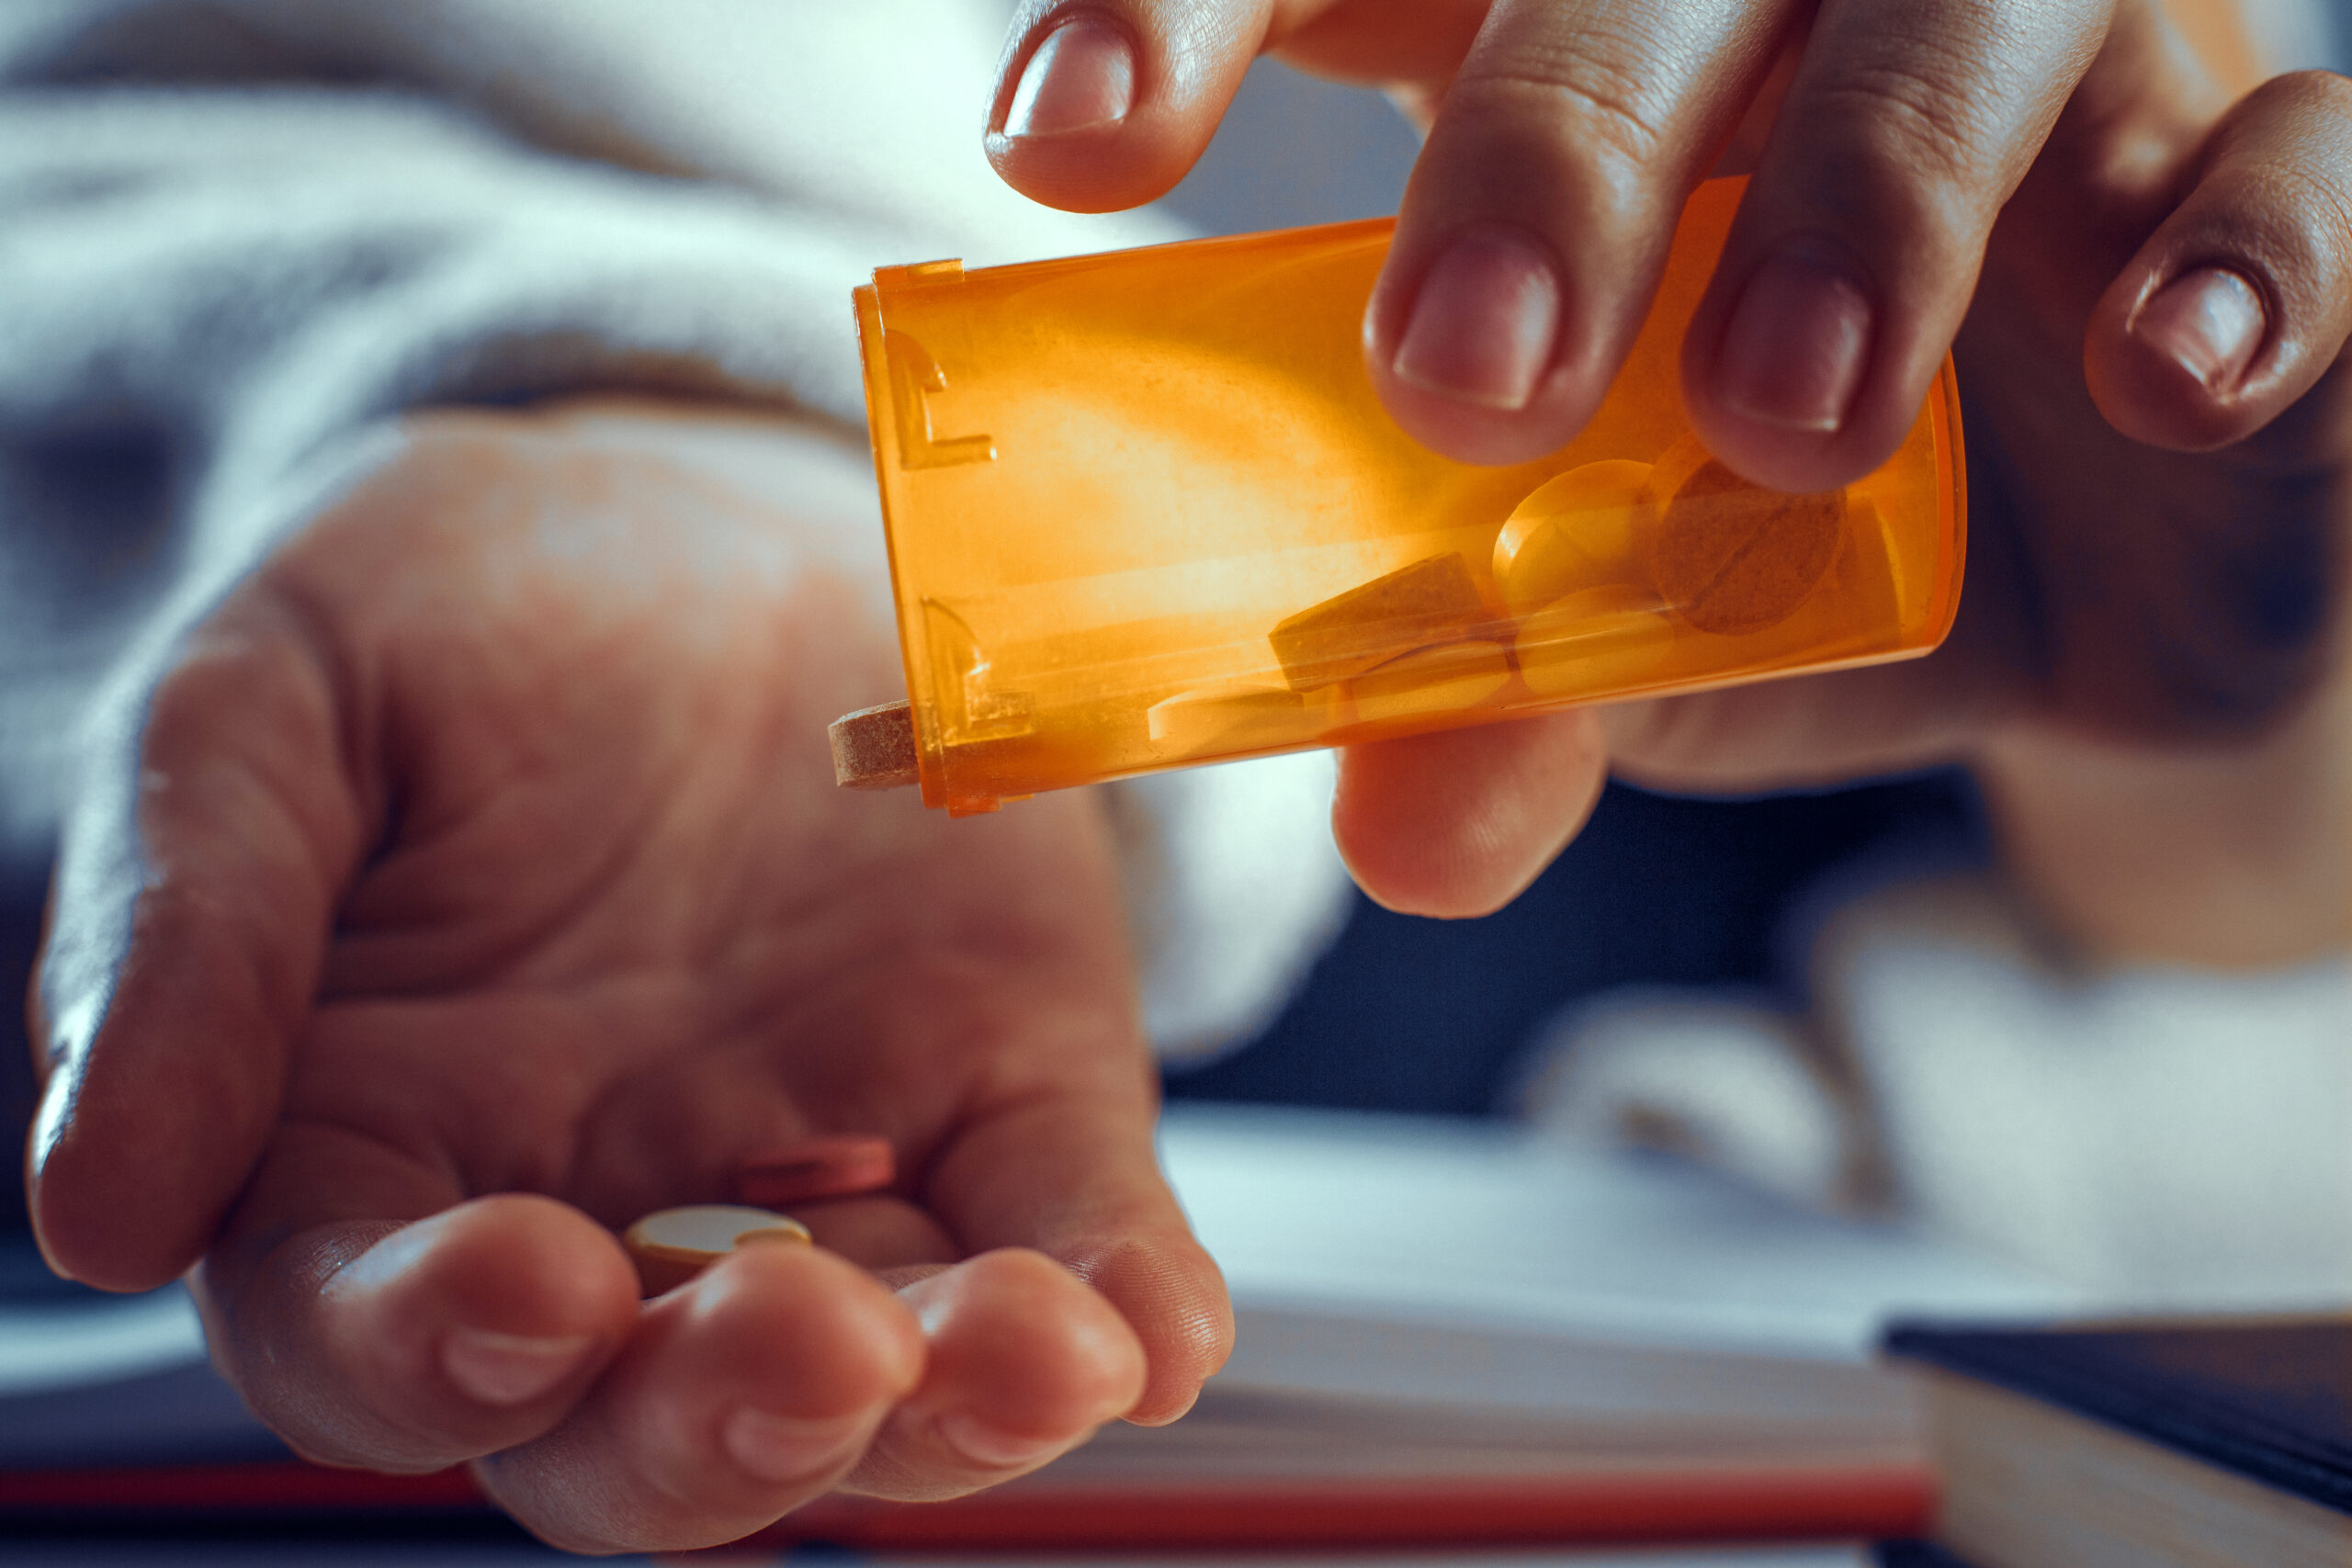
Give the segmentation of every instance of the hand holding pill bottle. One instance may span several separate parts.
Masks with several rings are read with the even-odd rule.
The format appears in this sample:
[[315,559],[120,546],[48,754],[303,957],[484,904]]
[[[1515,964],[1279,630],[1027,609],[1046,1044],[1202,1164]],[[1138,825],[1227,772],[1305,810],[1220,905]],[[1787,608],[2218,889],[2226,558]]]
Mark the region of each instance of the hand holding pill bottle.
[[1728,231],[1742,183],[1702,185],[1686,209],[1656,302],[1623,368],[1588,428],[1541,461],[1482,468],[1435,456],[1401,432],[1380,407],[1361,363],[1360,322],[1390,233],[1385,220],[967,272],[953,262],[882,269],[855,297],[910,700],[836,726],[836,760],[844,784],[920,783],[926,803],[962,815],[1044,791],[1185,764],[1395,737],[1583,704],[1679,692],[1915,656],[1940,642],[1958,605],[1965,513],[1959,412],[1949,362],[1899,449],[1878,470],[1835,492],[1788,496],[1752,486],[1713,459],[1688,427],[1676,368],[1681,338]]

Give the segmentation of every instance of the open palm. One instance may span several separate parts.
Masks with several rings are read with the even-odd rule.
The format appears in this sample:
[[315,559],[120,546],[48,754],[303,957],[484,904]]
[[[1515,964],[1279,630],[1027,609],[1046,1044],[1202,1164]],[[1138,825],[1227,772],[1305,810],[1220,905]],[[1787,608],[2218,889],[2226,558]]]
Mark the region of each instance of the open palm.
[[[1151,1158],[1152,1098],[1107,837],[1091,799],[1071,795],[968,824],[831,785],[824,722],[894,687],[893,639],[839,499],[858,486],[857,465],[788,432],[612,409],[530,417],[451,413],[412,426],[401,453],[298,534],[171,652],[70,828],[43,988],[55,1078],[35,1145],[35,1214],[50,1255],[87,1280],[150,1286],[205,1256],[200,1292],[222,1362],[261,1413],[306,1452],[333,1461],[411,1470],[476,1459],[500,1499],[551,1540],[588,1548],[690,1546],[733,1539],[837,1483],[902,1497],[947,1495],[1035,1467],[1109,1417],[1171,1418],[1221,1357],[1230,1330],[1214,1268],[1190,1237]],[[895,1191],[807,1208],[820,1249],[752,1248],[643,1310],[613,1230],[655,1207],[725,1199],[736,1163],[800,1135],[882,1134],[900,1155]]]

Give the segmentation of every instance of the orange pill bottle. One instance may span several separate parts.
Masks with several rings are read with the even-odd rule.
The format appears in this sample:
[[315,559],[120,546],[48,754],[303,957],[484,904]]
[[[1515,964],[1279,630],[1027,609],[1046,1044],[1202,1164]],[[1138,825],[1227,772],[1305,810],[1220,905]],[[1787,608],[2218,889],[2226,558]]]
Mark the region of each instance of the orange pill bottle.
[[1359,325],[1392,228],[1376,220],[966,272],[954,261],[883,269],[854,296],[905,666],[915,766],[925,803],[962,815],[1034,793],[1182,765],[1403,735],[1581,704],[1682,692],[1919,655],[1943,639],[1957,608],[1964,541],[1964,483],[1957,394],[1948,362],[1900,448],[1881,468],[1838,491],[1796,497],[1752,487],[1713,461],[1691,434],[1679,396],[1679,347],[1732,221],[1739,181],[1702,186],[1682,218],[1655,303],[1624,367],[1588,428],[1548,457],[1511,467],[1476,468],[1434,455],[1407,436],[1380,408],[1363,365]]

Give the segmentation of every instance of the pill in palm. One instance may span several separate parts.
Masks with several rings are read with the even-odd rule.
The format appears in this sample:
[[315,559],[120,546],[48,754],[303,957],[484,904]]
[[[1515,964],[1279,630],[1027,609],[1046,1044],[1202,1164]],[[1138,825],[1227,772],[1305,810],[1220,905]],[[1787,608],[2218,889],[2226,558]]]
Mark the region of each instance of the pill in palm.
[[733,1195],[737,1202],[763,1208],[777,1208],[818,1200],[855,1196],[889,1188],[895,1177],[895,1159],[889,1140],[873,1135],[841,1134],[812,1138],[780,1146],[749,1157],[737,1166]]
[[659,1295],[684,1283],[729,1253],[747,1244],[777,1242],[807,1245],[812,1240],[807,1227],[786,1215],[763,1209],[739,1205],[692,1205],[659,1211],[640,1218],[624,1233],[623,1242],[637,1269],[644,1295]]

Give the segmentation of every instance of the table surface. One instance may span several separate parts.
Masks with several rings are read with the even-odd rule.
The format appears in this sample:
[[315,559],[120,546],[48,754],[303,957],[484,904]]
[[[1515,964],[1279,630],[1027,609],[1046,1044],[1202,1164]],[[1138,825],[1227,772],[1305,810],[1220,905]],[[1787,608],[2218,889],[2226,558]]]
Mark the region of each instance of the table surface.
[[[261,1540],[216,1538],[200,1540],[11,1540],[5,1554],[11,1568],[164,1568],[168,1565],[253,1564],[262,1568],[325,1562],[347,1568],[510,1568],[579,1559],[529,1542],[494,1543],[422,1537],[398,1543],[313,1538]],[[1804,1547],[1738,1551],[1419,1554],[1358,1558],[1255,1556],[1128,1559],[1101,1557],[1045,1559],[1054,1568],[1109,1568],[1147,1562],[1154,1568],[1342,1568],[1358,1562],[1369,1568],[1869,1568],[1869,1552],[1853,1547]],[[713,1553],[710,1562],[738,1568],[775,1563],[857,1561],[831,1550],[797,1552]],[[909,1568],[963,1568],[956,1558],[867,1559],[876,1564],[901,1562]],[[631,1557],[597,1560],[614,1565],[678,1565],[691,1559]],[[1009,1568],[1005,1558],[974,1558],[971,1568]]]

